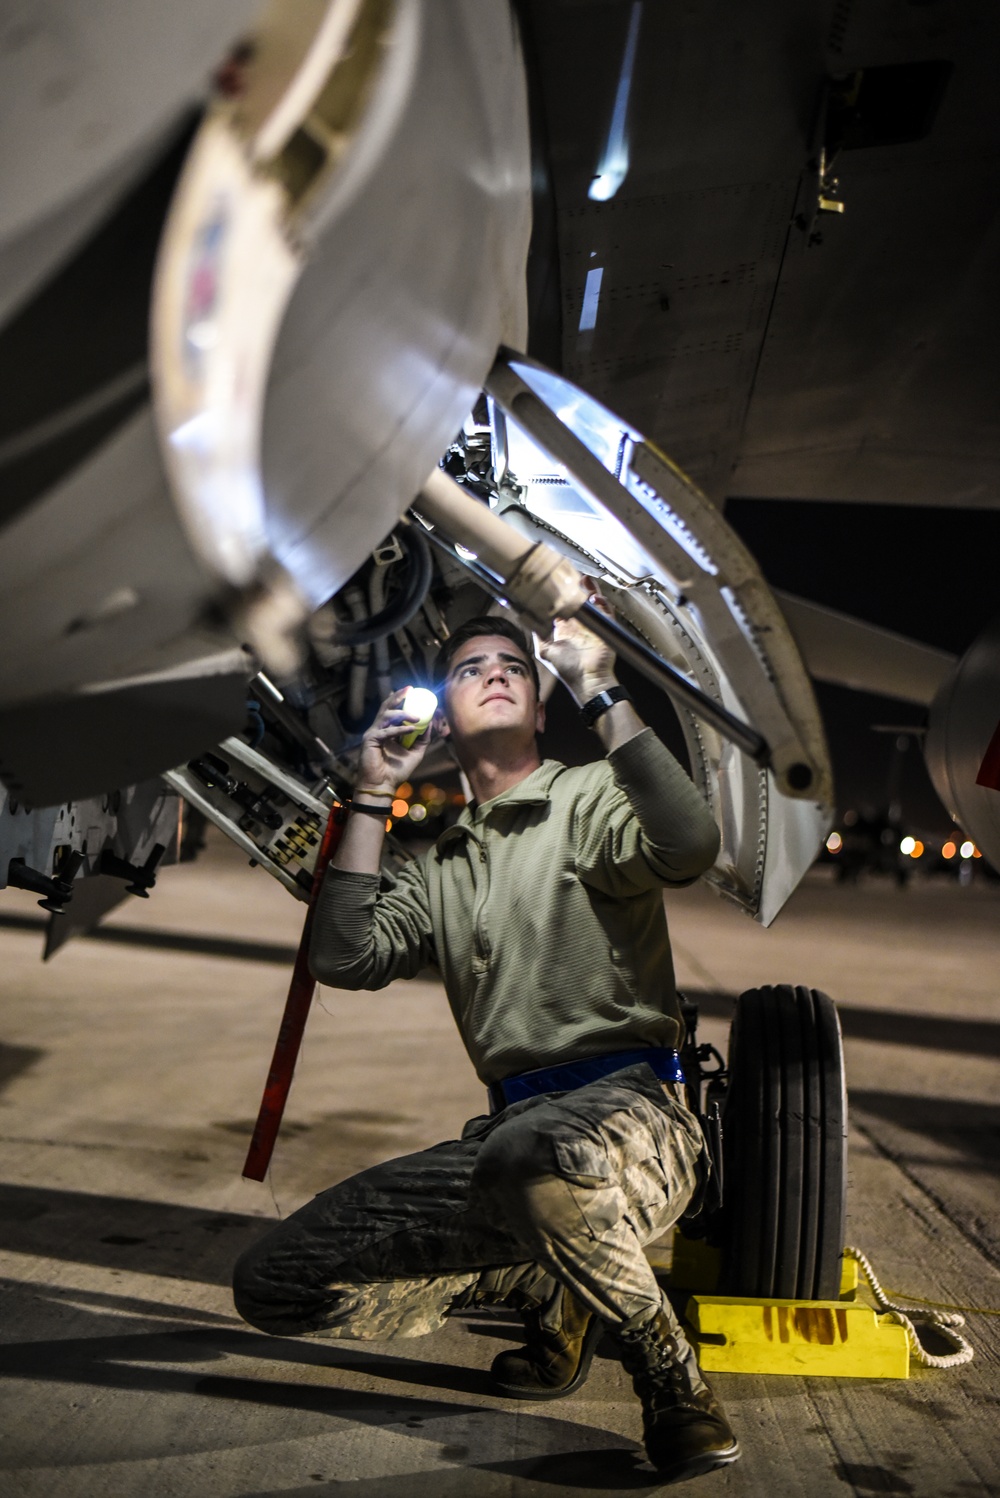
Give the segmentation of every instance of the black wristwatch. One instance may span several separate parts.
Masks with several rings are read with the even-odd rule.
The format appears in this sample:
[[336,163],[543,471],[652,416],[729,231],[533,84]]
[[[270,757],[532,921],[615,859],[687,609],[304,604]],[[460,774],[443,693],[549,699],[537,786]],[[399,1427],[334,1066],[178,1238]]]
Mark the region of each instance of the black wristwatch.
[[631,701],[630,694],[624,686],[618,684],[596,695],[583,705],[580,709],[581,716],[586,727],[591,728],[606,711],[619,702],[624,701]]
[[384,820],[390,817],[392,802],[381,806],[359,803],[352,800],[347,803],[349,812],[360,813]]

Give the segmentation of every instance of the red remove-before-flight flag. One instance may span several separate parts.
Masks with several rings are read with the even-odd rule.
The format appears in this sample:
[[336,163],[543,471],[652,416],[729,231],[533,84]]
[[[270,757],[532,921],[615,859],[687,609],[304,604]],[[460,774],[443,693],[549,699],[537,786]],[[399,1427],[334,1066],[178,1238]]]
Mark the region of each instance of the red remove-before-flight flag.
[[999,722],[984,756],[976,780],[976,784],[989,788],[1000,791],[1000,724]]

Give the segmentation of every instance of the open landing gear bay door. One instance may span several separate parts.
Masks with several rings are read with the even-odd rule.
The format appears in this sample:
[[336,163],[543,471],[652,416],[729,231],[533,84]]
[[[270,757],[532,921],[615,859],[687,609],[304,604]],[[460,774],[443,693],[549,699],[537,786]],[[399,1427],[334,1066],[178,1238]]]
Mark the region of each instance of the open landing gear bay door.
[[718,511],[683,473],[634,430],[570,382],[521,355],[506,353],[488,377],[494,509],[527,537],[549,543],[585,573],[598,578],[620,621],[701,690],[758,731],[769,745],[765,769],[693,711],[677,706],[695,780],[713,808],[721,833],[721,854],[706,880],[765,926],[772,922],[819,852],[832,819],[832,780],[823,730],[809,679],[786,623],[754,560]]

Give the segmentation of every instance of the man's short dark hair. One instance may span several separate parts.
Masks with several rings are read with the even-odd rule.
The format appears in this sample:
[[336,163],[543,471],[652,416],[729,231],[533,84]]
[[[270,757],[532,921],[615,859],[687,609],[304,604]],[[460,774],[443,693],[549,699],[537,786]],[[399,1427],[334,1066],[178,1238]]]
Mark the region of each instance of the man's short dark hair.
[[513,642],[525,656],[536,690],[536,695],[540,693],[539,674],[531,642],[523,630],[504,616],[477,616],[468,620],[456,629],[443,644],[434,662],[434,679],[439,693],[445,682],[456,654],[470,640],[485,636],[501,636]]

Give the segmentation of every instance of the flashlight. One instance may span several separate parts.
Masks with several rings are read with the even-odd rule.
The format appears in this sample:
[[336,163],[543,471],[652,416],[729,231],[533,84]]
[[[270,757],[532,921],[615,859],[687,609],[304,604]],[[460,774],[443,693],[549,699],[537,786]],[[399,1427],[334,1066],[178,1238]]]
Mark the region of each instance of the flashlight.
[[415,727],[402,736],[400,742],[404,748],[410,748],[424,734],[431,722],[437,708],[438,700],[435,693],[425,688],[411,686],[407,689],[402,706],[403,714],[417,716],[419,721]]

